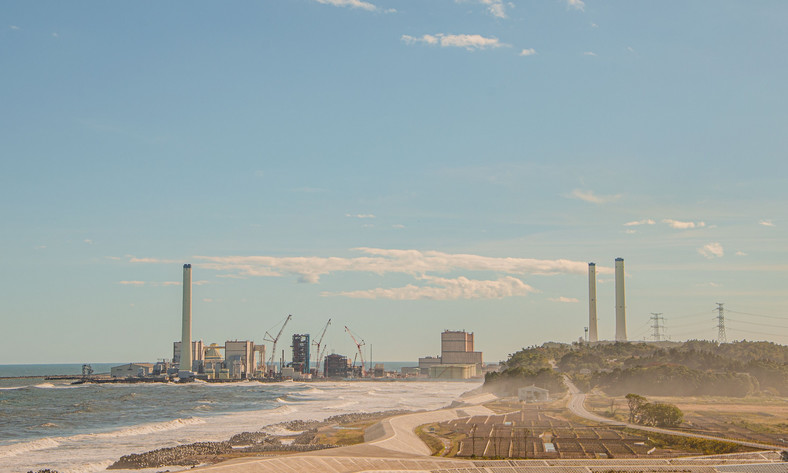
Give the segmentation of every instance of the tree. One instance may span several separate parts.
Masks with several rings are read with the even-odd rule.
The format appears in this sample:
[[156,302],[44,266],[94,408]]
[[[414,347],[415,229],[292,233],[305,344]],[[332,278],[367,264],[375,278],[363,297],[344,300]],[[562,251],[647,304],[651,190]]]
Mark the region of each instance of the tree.
[[676,405],[665,403],[647,403],[641,407],[641,420],[639,423],[646,425],[662,427],[677,427],[683,420],[683,413]]
[[639,420],[643,406],[649,403],[646,398],[637,394],[630,393],[625,396],[627,401],[629,410],[629,423],[640,423]]

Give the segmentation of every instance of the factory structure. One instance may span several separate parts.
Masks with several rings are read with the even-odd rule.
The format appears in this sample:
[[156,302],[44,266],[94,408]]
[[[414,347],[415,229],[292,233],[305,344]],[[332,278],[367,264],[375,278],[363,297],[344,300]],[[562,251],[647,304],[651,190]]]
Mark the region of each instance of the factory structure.
[[419,358],[418,368],[421,375],[426,375],[431,378],[446,379],[467,379],[483,375],[483,367],[482,352],[474,351],[474,334],[463,331],[455,331],[445,330],[441,335],[441,356],[431,356]]
[[[615,258],[615,338],[614,340],[618,342],[624,342],[628,341],[627,335],[626,318],[625,283],[624,258]],[[599,342],[597,322],[597,303],[596,280],[596,265],[592,261],[588,266],[589,290],[589,317],[587,331],[587,340],[590,344]]]
[[[192,341],[192,265],[184,263],[181,324],[181,340],[173,342],[172,361],[163,360],[156,363],[131,363],[111,368],[112,378],[133,378],[160,377],[168,379],[239,380],[255,379],[274,380],[285,379],[306,380],[316,378],[360,378],[393,376],[385,372],[383,364],[370,365],[367,370],[363,349],[365,341],[345,325],[345,329],[358,350],[353,360],[344,355],[334,353],[324,356],[326,347],[322,342],[331,319],[329,319],[317,341],[313,341],[308,333],[292,334],[292,361],[285,364],[285,350],[277,353],[277,346],[285,327],[292,317],[288,314],[275,337],[267,332],[263,340],[271,342],[270,353],[266,353],[266,345],[258,345],[250,340],[229,340],[221,344],[212,343],[206,346],[202,341]],[[466,379],[483,376],[486,367],[483,362],[482,352],[474,351],[474,333],[463,330],[444,330],[441,334],[441,355],[418,358],[418,366],[404,367],[398,376],[418,376],[439,379]],[[627,342],[624,258],[615,258],[615,341]],[[597,294],[596,265],[592,261],[588,266],[589,309],[586,341],[590,343],[600,343],[597,322]]]

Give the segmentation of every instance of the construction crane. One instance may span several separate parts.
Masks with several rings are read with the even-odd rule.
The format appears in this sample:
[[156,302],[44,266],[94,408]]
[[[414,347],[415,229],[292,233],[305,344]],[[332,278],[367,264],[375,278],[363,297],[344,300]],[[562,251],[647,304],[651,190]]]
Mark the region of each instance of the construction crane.
[[[316,353],[317,357],[316,358],[316,375],[320,372],[321,356],[322,358],[321,349],[321,345],[327,329],[331,322],[331,318],[329,318],[317,342],[314,342],[317,348]],[[325,350],[325,347],[322,348]]]
[[285,327],[292,317],[292,315],[288,315],[284,321],[276,337],[273,337],[268,331],[265,333],[264,340],[272,342],[272,346],[270,362],[268,369],[269,373],[274,371],[274,361],[276,353],[276,346],[279,339]]
[[[364,377],[366,374],[365,367],[365,363],[363,353],[361,347],[366,344],[363,339],[359,336],[358,338],[346,325],[345,330],[351,337],[353,341],[357,348],[359,357],[361,362],[361,377]],[[362,339],[359,343],[358,339]],[[355,365],[355,359],[354,362]]]

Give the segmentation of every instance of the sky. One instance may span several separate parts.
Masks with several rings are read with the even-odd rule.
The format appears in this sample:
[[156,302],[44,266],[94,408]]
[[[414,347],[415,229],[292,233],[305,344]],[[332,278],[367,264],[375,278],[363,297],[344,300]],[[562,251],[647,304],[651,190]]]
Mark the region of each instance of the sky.
[[315,339],[331,317],[324,343],[333,352],[352,355],[355,349],[344,325],[363,338],[373,360],[410,361],[440,352],[440,332],[447,329],[472,331],[486,362],[495,362],[524,347],[549,341],[576,342],[588,324],[587,262],[597,263],[599,338],[614,338],[613,259],[625,258],[628,335],[633,341],[652,338],[651,313],[663,314],[666,333],[673,340],[718,338],[716,303],[724,303],[727,340],[788,341],[788,93],[788,2],[680,1],[327,0],[119,2],[10,0],[0,3],[0,343],[0,364],[152,361],[172,357],[172,342],[180,338],[182,264],[193,264],[193,336],[207,343],[249,339],[260,343],[289,314],[294,315],[282,337],[309,332]]

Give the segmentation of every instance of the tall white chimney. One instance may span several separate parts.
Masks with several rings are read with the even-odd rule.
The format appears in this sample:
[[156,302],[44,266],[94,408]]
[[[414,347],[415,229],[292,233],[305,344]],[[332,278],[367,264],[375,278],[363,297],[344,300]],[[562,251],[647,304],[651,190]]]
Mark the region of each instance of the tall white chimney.
[[588,264],[589,286],[589,331],[588,338],[589,342],[598,342],[597,321],[596,282],[595,263],[592,262]]
[[192,283],[191,272],[191,264],[184,264],[183,269],[183,293],[182,316],[182,328],[181,351],[179,371],[191,371],[193,362],[192,360],[191,331],[191,321],[192,317],[191,302],[191,287]]
[[627,341],[626,322],[625,286],[624,277],[625,279],[624,262],[623,258],[615,258],[615,287],[616,309],[616,330],[615,341]]

